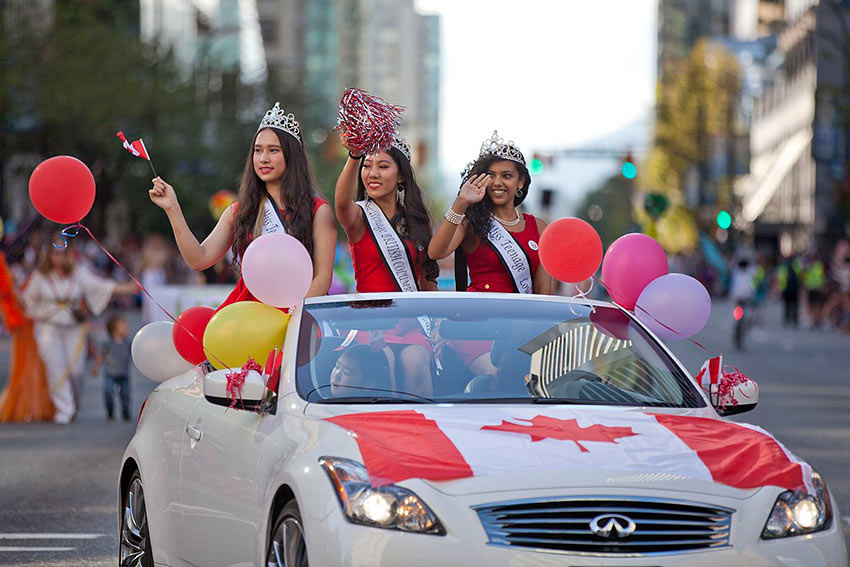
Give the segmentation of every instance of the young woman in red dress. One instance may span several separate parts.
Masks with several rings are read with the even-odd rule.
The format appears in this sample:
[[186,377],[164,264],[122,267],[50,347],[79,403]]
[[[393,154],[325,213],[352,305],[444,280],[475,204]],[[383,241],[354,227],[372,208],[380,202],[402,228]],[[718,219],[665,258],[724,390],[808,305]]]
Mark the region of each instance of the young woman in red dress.
[[[349,151],[349,157],[337,181],[335,192],[335,214],[349,241],[353,260],[357,292],[435,291],[439,271],[435,261],[428,257],[427,250],[432,231],[431,221],[410,163],[410,148],[398,135],[388,149],[366,156],[353,155],[348,147],[345,133],[340,133],[341,142]],[[403,379],[395,384],[399,390],[425,396],[432,395],[431,372],[431,343],[421,327],[395,330],[383,333],[392,376],[397,366]],[[382,233],[387,237],[376,237]]]
[[[333,214],[327,201],[319,197],[300,133],[299,125],[292,114],[285,114],[277,102],[265,115],[252,141],[243,172],[236,202],[225,210],[210,235],[201,244],[193,235],[181,211],[174,189],[160,177],[154,178],[150,199],[165,211],[171,223],[178,247],[185,261],[192,269],[201,271],[217,263],[231,248],[235,258],[240,258],[252,239],[266,233],[285,232],[298,239],[310,253],[313,261],[314,275],[307,297],[326,295],[331,283],[337,234]],[[255,300],[241,280],[219,309],[236,301]]]
[[[469,270],[469,291],[536,293],[548,294],[551,290],[551,278],[539,262],[538,248],[539,236],[546,226],[545,222],[527,213],[521,215],[517,208],[527,196],[531,181],[523,155],[513,142],[504,143],[495,131],[493,136],[483,143],[479,157],[465,170],[461,190],[430,243],[428,251],[430,257],[436,260],[446,257],[460,247],[465,254]],[[507,232],[513,242],[500,239]]]
[[[527,196],[531,181],[522,152],[510,141],[505,143],[494,130],[493,135],[482,144],[479,156],[463,173],[463,182],[457,197],[431,241],[428,250],[429,256],[435,260],[446,257],[459,248],[464,252],[469,272],[468,291],[547,294],[551,292],[552,280],[539,261],[538,248],[539,237],[546,226],[545,222],[528,213],[521,214],[517,208]],[[478,349],[473,342],[468,341],[456,348],[467,366],[478,374],[492,373],[493,368],[486,356],[490,349],[489,341],[483,341]]]

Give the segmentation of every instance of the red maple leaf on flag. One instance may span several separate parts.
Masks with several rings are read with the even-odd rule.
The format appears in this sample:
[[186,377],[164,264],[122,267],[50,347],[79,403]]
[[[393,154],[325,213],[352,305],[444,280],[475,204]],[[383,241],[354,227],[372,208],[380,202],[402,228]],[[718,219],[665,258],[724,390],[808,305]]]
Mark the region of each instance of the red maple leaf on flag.
[[575,419],[563,420],[539,415],[530,420],[517,418],[518,421],[528,422],[529,425],[502,420],[500,425],[483,426],[481,430],[489,430],[525,434],[530,436],[532,442],[548,439],[566,440],[575,442],[582,452],[589,452],[580,442],[585,441],[590,441],[614,443],[620,438],[638,435],[629,427],[611,427],[597,424],[586,427],[580,427]]

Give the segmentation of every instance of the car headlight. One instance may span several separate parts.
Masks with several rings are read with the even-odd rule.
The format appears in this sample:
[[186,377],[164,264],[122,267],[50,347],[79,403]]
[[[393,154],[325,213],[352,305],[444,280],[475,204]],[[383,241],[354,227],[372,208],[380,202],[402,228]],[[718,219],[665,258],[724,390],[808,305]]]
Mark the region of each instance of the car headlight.
[[318,460],[329,476],[346,517],[352,522],[375,527],[394,529],[410,532],[444,535],[445,531],[436,516],[420,498],[410,490],[394,485],[374,487],[370,483],[367,471],[363,465],[347,459],[323,457]]
[[827,488],[822,478],[818,473],[813,471],[812,481],[815,489],[813,493],[808,492],[805,488],[784,492],[778,496],[761,535],[762,539],[771,539],[806,534],[820,531],[829,527],[831,519],[831,505]]

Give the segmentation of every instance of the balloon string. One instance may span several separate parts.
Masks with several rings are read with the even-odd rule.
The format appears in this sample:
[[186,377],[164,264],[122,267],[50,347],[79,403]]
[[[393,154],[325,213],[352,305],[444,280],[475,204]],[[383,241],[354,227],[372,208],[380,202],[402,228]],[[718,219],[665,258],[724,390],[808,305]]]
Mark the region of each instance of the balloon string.
[[83,226],[79,222],[72,225],[67,226],[61,231],[60,235],[62,238],[62,244],[53,243],[54,247],[59,250],[63,250],[67,249],[68,245],[68,238],[75,238],[79,233],[79,228]]
[[216,361],[226,369],[233,370],[205,347],[202,341],[197,338],[194,333],[176,318],[155,299],[144,285],[128,270],[103,246],[86,226],[79,223],[77,223],[66,228],[62,231],[64,246],[60,247],[54,244],[58,248],[63,249],[67,246],[67,242],[64,238],[68,229],[74,229],[74,233],[66,235],[72,238],[77,236],[80,228],[84,229],[92,239],[116,265],[128,275],[133,281],[156,305],[165,314],[174,322],[174,324],[179,326],[202,348],[203,352]]
[[[636,305],[635,310],[639,310],[644,313],[661,326],[672,333],[689,341],[708,353],[711,354],[716,354],[697,341],[689,337],[686,337],[681,333],[662,322],[653,315],[641,307]],[[594,275],[591,279],[595,280],[607,290],[612,297],[612,302],[619,306],[613,299],[613,295],[611,292],[611,288],[601,280],[602,279]]]
[[[571,298],[582,300],[587,299],[587,297],[593,289],[594,281],[591,277],[589,287],[586,291],[582,290],[578,283],[575,284],[577,292]],[[580,315],[573,309],[573,304],[571,301],[568,305],[570,309],[574,316],[578,317]],[[596,309],[594,305],[590,305],[591,313],[595,313]]]

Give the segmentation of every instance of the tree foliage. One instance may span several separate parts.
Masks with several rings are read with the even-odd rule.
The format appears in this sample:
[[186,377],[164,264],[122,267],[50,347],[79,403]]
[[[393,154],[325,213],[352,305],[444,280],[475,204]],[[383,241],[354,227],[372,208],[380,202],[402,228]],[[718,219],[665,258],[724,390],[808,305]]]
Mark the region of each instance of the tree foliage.
[[[705,185],[710,178],[711,143],[713,138],[726,138],[728,144],[734,132],[733,119],[740,86],[740,70],[736,59],[729,51],[707,39],[702,39],[695,44],[688,57],[675,66],[670,79],[659,87],[654,144],[643,167],[644,173],[642,181],[645,186],[666,193],[672,200],[681,194],[688,169],[695,165],[701,183]],[[728,176],[715,186],[717,201],[727,206],[731,198],[731,181]]]
[[[59,154],[75,155],[91,168],[98,186],[94,208],[84,222],[101,231],[111,228],[122,234],[155,231],[170,231],[164,214],[150,202],[147,194],[153,174],[146,162],[125,152],[115,134],[122,129],[129,139],[143,138],[158,174],[174,185],[189,223],[199,233],[210,229],[213,223],[207,204],[210,196],[219,189],[235,187],[248,150],[248,143],[255,127],[232,116],[211,112],[209,98],[218,94],[207,87],[199,89],[199,76],[192,70],[179,68],[170,52],[141,42],[138,31],[138,3],[111,0],[103,1],[68,0],[55,2],[52,19],[34,18],[18,24],[3,22],[6,32],[0,40],[0,54],[3,58],[0,110],[5,124],[4,157],[17,153],[30,153],[44,158]],[[24,192],[27,187],[9,187],[7,191]]]

